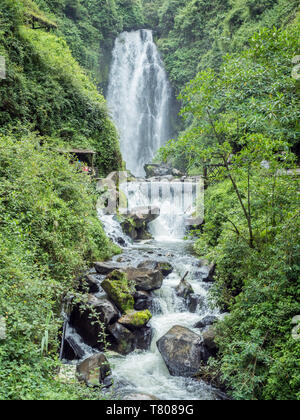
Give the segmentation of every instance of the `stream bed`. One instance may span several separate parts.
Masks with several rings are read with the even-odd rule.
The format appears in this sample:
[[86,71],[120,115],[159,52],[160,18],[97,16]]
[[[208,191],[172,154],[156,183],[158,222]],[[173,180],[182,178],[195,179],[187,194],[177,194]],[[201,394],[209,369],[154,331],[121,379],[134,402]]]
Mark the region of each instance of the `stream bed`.
[[[199,260],[192,253],[192,243],[181,240],[175,240],[170,242],[161,242],[151,241],[141,244],[136,244],[125,249],[122,258],[124,264],[128,263],[132,266],[136,266],[142,261],[149,259],[157,261],[168,261],[174,267],[174,271],[164,281],[162,288],[156,292],[152,310],[153,316],[150,322],[153,332],[152,344],[149,351],[136,351],[126,356],[113,356],[109,358],[113,371],[115,386],[121,396],[128,394],[149,394],[161,400],[211,400],[218,399],[218,392],[203,382],[188,378],[171,376],[156,345],[157,341],[175,325],[185,326],[199,335],[199,330],[192,327],[206,315],[220,316],[217,310],[210,309],[207,298],[207,294],[211,285],[202,281],[202,277],[207,276],[207,270],[199,265]],[[188,279],[195,292],[200,298],[195,313],[189,312],[183,299],[177,297],[175,290],[183,276],[188,271]]]

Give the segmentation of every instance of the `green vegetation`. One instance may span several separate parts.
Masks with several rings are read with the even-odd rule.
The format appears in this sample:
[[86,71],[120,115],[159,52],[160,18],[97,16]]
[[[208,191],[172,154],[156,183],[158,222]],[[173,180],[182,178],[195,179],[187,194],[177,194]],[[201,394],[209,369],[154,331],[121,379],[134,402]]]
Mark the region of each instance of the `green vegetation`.
[[[300,25],[299,16],[285,29],[262,29],[251,37],[244,51],[226,56],[218,71],[207,69],[200,72],[187,86],[180,97],[184,105],[182,113],[185,118],[187,128],[177,141],[171,141],[160,153],[160,157],[191,173],[203,173],[207,175],[207,186],[205,202],[205,222],[201,229],[193,231],[197,239],[195,248],[198,255],[217,263],[216,280],[212,294],[213,301],[230,314],[225,320],[217,325],[219,350],[218,358],[209,363],[211,377],[219,376],[235,399],[291,400],[300,399],[300,343],[292,338],[292,318],[299,314],[300,288],[299,204],[299,178],[294,170],[296,166],[299,152],[299,114],[300,108],[299,81],[292,77],[293,66],[292,59],[299,54]],[[208,373],[204,368],[203,375]]]
[[[104,260],[119,252],[105,236],[95,210],[96,197],[93,182],[69,162],[69,158],[58,153],[58,149],[88,148],[96,151],[99,174],[104,176],[123,167],[116,130],[109,117],[104,98],[99,90],[107,87],[111,51],[115,37],[122,31],[148,26],[153,29],[172,84],[182,103],[186,130],[159,152],[159,158],[191,174],[207,173],[206,207],[205,224],[194,231],[196,253],[217,263],[216,278],[212,294],[213,301],[231,314],[217,324],[219,355],[208,365],[209,374],[220,378],[235,399],[300,399],[300,343],[292,337],[292,318],[299,314],[300,288],[299,201],[299,179],[294,171],[299,158],[300,120],[299,82],[292,59],[300,54],[299,0],[114,0],[2,0],[0,6],[0,55],[6,58],[7,78],[0,81],[0,328],[6,322],[6,337],[0,336],[0,399],[99,399],[101,394],[77,383],[61,384],[55,378],[59,365],[58,356],[62,323],[60,313],[64,296],[76,293],[77,281],[94,260]],[[104,288],[124,314],[135,307],[131,287],[123,273],[114,272],[104,283]],[[152,315],[143,310],[133,317],[137,326],[145,323]]]
[[[100,174],[107,174],[113,169],[119,169],[122,164],[116,131],[108,116],[104,99],[72,55],[66,41],[55,32],[50,32],[56,25],[54,16],[47,17],[33,1],[3,0],[0,5],[0,54],[6,58],[6,80],[0,80],[0,299],[0,318],[6,322],[6,338],[0,340],[0,399],[100,399],[99,392],[95,393],[78,384],[63,385],[54,380],[59,366],[58,359],[62,321],[60,314],[64,296],[69,293],[74,294],[77,286],[75,279],[91,266],[93,261],[107,259],[119,251],[105,236],[95,209],[96,197],[93,183],[88,176],[81,173],[75,165],[70,165],[69,158],[58,153],[58,148],[68,150],[74,147],[91,148],[98,152],[97,166]],[[37,29],[32,28],[33,16],[35,20]]]
[[0,39],[0,54],[6,58],[7,66],[7,79],[1,81],[0,90],[0,129],[2,133],[25,131],[36,131],[43,136],[51,138],[54,147],[70,148],[74,147],[91,148],[98,152],[98,161],[96,162],[101,174],[107,174],[112,170],[121,168],[122,161],[119,149],[116,130],[108,118],[105,102],[103,98],[72,56],[65,40],[52,33],[42,30],[34,30],[25,23],[22,3],[11,0],[4,0],[0,7],[1,32]]
[[214,0],[210,1],[202,0],[144,0],[145,6],[145,18],[149,25],[156,30],[158,44],[163,56],[166,67],[172,83],[178,93],[198,72],[208,68],[219,69],[223,61],[223,56],[228,53],[240,52],[248,43],[253,34],[265,27],[271,28],[274,26],[278,28],[292,21],[299,6],[299,0]]
[[40,139],[32,136],[24,136],[17,143],[14,138],[0,135],[0,256],[0,313],[6,318],[7,338],[0,342],[0,399],[53,399],[80,398],[88,393],[79,386],[62,386],[54,381],[55,369],[58,365],[59,343],[58,337],[62,322],[59,316],[63,297],[67,294],[74,292],[76,276],[84,271],[93,261],[110,257],[116,250],[106,238],[94,208],[96,199],[92,184],[88,176],[78,172],[69,164],[68,159],[51,151],[47,145],[40,146]]
[[44,11],[57,22],[58,26],[57,34],[65,38],[71,50],[73,55],[84,68],[88,70],[98,85],[105,89],[108,82],[109,68],[111,57],[111,52],[116,36],[124,30],[130,30],[139,28],[144,26],[144,20],[141,0],[35,0],[42,10]]

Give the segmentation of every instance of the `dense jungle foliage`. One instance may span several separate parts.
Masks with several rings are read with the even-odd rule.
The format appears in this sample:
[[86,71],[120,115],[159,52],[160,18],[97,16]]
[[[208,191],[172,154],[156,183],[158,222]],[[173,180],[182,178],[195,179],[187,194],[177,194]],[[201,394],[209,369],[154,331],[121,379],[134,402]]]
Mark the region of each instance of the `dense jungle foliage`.
[[[27,0],[23,3],[12,0],[3,0],[0,5],[0,20],[1,24],[0,41],[0,54],[5,57],[7,64],[6,79],[1,81],[0,90],[0,131],[5,134],[13,130],[18,136],[18,132],[34,131],[53,142],[54,146],[68,149],[72,147],[91,148],[98,152],[98,160],[97,164],[102,174],[108,174],[111,170],[120,168],[122,163],[116,131],[108,116],[104,99],[71,54],[70,50],[65,40],[55,33],[44,30],[34,30],[27,24],[27,15],[32,13],[32,2]],[[41,21],[47,23],[47,19],[42,15]]]
[[[72,55],[65,39],[54,30],[48,31],[48,25],[55,28],[55,22],[38,9],[37,5],[28,0],[2,0],[0,4],[0,55],[6,59],[6,78],[0,80],[0,289],[0,314],[1,329],[6,323],[6,338],[0,337],[0,399],[99,399],[99,390],[96,394],[77,384],[62,385],[54,379],[58,368],[59,334],[63,323],[60,315],[63,297],[70,293],[74,294],[75,280],[94,261],[108,258],[118,251],[107,239],[97,216],[95,188],[89,177],[79,172],[69,162],[69,158],[58,153],[60,147],[68,150],[72,147],[92,148],[98,152],[97,165],[101,174],[106,174],[122,165],[116,130],[109,118],[104,99]],[[30,23],[33,16],[37,17],[40,29],[34,30]]]
[[292,338],[292,319],[299,314],[300,301],[299,178],[294,168],[299,165],[300,118],[299,74],[293,58],[299,56],[300,23],[299,15],[285,28],[263,28],[249,39],[247,48],[240,52],[226,55],[218,71],[212,68],[201,71],[186,87],[179,96],[184,105],[182,112],[188,127],[177,140],[171,141],[160,153],[160,157],[191,173],[207,173],[207,188],[205,196],[205,222],[200,230],[195,230],[196,252],[216,263],[216,278],[212,298],[225,311],[231,314],[216,326],[218,334],[219,355],[217,360],[211,361],[209,368],[203,368],[200,376],[217,382],[222,381],[235,399],[287,400],[300,398],[300,342]]
[[157,39],[171,81],[177,93],[200,71],[210,68],[218,70],[223,61],[223,56],[228,53],[241,52],[254,34],[264,27],[270,28],[274,26],[278,28],[294,20],[300,0],[215,0],[211,1],[201,0],[144,0],[145,8],[145,19],[151,27],[156,29]]
[[118,34],[125,30],[131,30],[144,27],[145,25],[142,3],[142,0],[36,0],[35,3],[58,23],[58,35],[62,35],[67,41],[73,55],[84,68],[88,70],[99,86],[105,89],[108,82],[109,68],[111,56],[111,51],[113,47],[114,41]]
[[75,279],[94,261],[108,258],[118,251],[106,238],[95,210],[96,196],[89,176],[76,171],[65,156],[59,156],[45,145],[41,146],[38,138],[32,135],[25,135],[17,143],[13,137],[0,135],[0,275],[0,311],[6,322],[7,338],[0,342],[0,399],[72,399],[93,398],[95,394],[76,384],[63,385],[54,380],[56,370],[59,365],[59,332],[62,326],[60,315],[63,298],[70,293],[74,294],[74,288],[78,285]]

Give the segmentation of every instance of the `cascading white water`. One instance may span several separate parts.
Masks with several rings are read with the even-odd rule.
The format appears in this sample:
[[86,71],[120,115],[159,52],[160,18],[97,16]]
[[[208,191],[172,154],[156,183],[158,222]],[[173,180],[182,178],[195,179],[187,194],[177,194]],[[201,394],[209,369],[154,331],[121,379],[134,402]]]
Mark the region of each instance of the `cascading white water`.
[[121,150],[128,169],[136,176],[144,176],[144,165],[151,162],[157,151],[168,139],[170,134],[169,123],[169,109],[171,94],[170,85],[156,46],[153,40],[152,30],[140,30],[131,32],[124,32],[115,41],[112,64],[110,72],[107,100],[114,121],[118,129],[120,137]]
[[[171,376],[158,350],[156,343],[163,335],[175,325],[185,326],[199,335],[199,331],[193,327],[201,318],[207,315],[220,316],[217,311],[212,311],[207,304],[208,285],[202,282],[199,272],[198,261],[195,257],[188,255],[185,242],[181,241],[176,243],[158,242],[133,248],[131,250],[127,249],[131,264],[136,265],[146,258],[145,251],[156,252],[155,260],[165,260],[166,256],[160,257],[156,255],[173,255],[168,257],[169,262],[174,266],[174,272],[165,279],[162,288],[155,292],[155,300],[152,309],[153,317],[150,322],[153,332],[153,337],[150,351],[136,351],[126,356],[114,355],[109,358],[110,362],[113,367],[113,374],[118,395],[127,395],[133,393],[150,394],[161,400],[210,400],[218,398],[214,390],[203,382],[188,378]],[[203,298],[196,312],[192,313],[188,311],[183,300],[176,295],[175,289],[186,270],[190,272],[188,279],[196,294]]]
[[129,210],[140,207],[151,207],[160,209],[160,216],[150,224],[149,228],[151,233],[156,240],[176,240],[181,239],[185,236],[187,220],[190,218],[195,208],[198,189],[198,184],[191,182],[134,182],[123,184],[121,187],[128,199],[128,206]]

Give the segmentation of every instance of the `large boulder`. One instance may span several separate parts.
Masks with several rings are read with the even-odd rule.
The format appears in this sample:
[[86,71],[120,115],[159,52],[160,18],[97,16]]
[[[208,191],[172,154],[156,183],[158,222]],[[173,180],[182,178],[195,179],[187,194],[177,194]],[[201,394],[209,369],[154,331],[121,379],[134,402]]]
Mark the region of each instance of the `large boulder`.
[[205,328],[209,326],[210,326],[215,323],[218,319],[216,316],[208,315],[207,315],[194,325],[194,328],[198,328],[200,329]]
[[210,357],[215,357],[218,351],[218,346],[216,343],[216,330],[214,326],[211,326],[208,330],[203,333],[203,344]]
[[185,327],[179,326],[175,326],[170,330],[157,342],[157,346],[166,364],[171,375],[176,376],[192,377],[198,372],[202,361],[208,360],[202,345],[201,337]]
[[204,260],[200,260],[200,263],[201,267],[199,271],[198,272],[202,279],[202,281],[210,283],[214,281],[214,277],[216,269],[216,264],[214,263],[209,263],[208,261]]
[[118,320],[119,323],[126,327],[130,330],[144,327],[149,322],[152,317],[152,315],[149,310],[145,310],[141,311],[130,310]]
[[186,300],[188,299],[191,294],[194,294],[194,291],[190,283],[186,280],[186,275],[180,282],[176,288],[176,295]]
[[73,326],[87,344],[93,347],[102,348],[101,344],[99,341],[100,336],[103,332],[103,326],[107,327],[109,325],[115,322],[119,318],[120,314],[115,305],[106,298],[99,299],[92,295],[89,294],[87,306],[82,312],[81,305],[77,305],[72,311],[70,317],[70,325]]
[[140,350],[147,351],[150,349],[153,336],[153,332],[151,327],[146,325],[145,327],[139,328],[134,331],[135,339],[135,344],[136,348]]
[[65,360],[71,361],[76,360],[81,360],[85,355],[84,343],[78,342],[72,334],[68,335],[66,335],[63,342],[62,355],[62,359]]
[[135,299],[134,309],[138,311],[143,310],[150,309],[152,306],[153,299],[150,293],[145,291],[136,291],[134,294],[134,301]]
[[109,340],[110,342],[110,347],[109,349],[117,352],[123,355],[127,355],[135,349],[135,344],[136,342],[134,334],[130,331],[124,326],[117,322],[107,328],[110,334]]
[[190,294],[189,295],[186,302],[187,302],[187,305],[189,312],[194,313],[198,312],[204,309],[205,305],[206,305],[204,296],[199,295],[194,293]]
[[132,240],[146,240],[152,238],[148,230],[148,225],[153,221],[159,217],[160,213],[160,209],[156,207],[147,206],[149,207],[140,207],[132,209],[128,215],[123,215],[121,223],[123,230]]
[[134,299],[132,293],[132,291],[129,286],[127,275],[123,272],[116,270],[107,276],[107,277],[101,284],[102,288],[103,288],[109,297],[120,310],[124,313],[128,310],[134,309]]
[[110,343],[109,349],[122,355],[126,355],[137,349],[145,351],[148,351],[150,348],[152,340],[152,331],[151,327],[147,326],[130,330],[123,325],[118,322],[108,327],[109,334],[108,338]]
[[119,263],[113,262],[97,262],[93,265],[95,265],[95,268],[98,274],[103,275],[107,275],[116,270],[118,270],[122,267],[121,266]]
[[165,177],[169,176],[182,177],[184,174],[178,170],[172,167],[165,163],[161,163],[157,164],[153,163],[152,164],[148,164],[144,166],[144,169],[146,173],[146,178],[156,178]]
[[172,175],[172,169],[167,165],[163,163],[159,164],[148,164],[144,166],[144,169],[146,173],[146,178],[159,177],[170,175]]
[[104,383],[107,377],[111,374],[111,370],[108,361],[103,353],[99,353],[92,356],[77,365],[77,376],[79,381],[83,382],[88,386],[99,386]]
[[157,270],[161,271],[164,277],[166,277],[173,272],[173,268],[172,265],[167,262],[160,262],[153,260],[148,260],[141,262],[138,266],[138,268],[146,269],[155,271]]
[[126,271],[128,281],[134,284],[137,291],[151,291],[156,290],[161,288],[163,283],[163,276],[160,270],[155,270],[141,269],[132,268],[128,268]]

